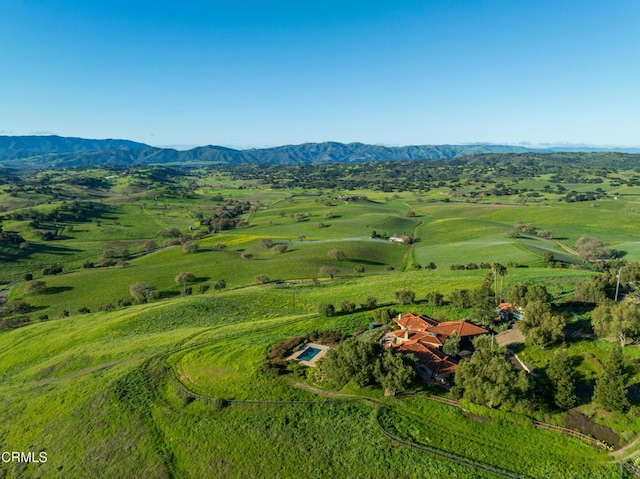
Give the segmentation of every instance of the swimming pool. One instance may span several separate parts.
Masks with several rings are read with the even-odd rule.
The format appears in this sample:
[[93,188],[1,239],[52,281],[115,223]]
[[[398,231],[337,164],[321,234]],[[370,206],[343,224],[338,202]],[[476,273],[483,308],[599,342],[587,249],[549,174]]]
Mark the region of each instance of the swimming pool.
[[311,361],[317,354],[321,352],[321,349],[309,346],[299,355],[296,359],[297,362],[304,361]]

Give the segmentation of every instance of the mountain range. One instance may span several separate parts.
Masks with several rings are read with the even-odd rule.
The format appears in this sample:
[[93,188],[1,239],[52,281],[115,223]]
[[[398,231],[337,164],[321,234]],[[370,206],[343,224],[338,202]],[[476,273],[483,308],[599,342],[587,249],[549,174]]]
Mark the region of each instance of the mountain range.
[[241,150],[212,145],[193,148],[184,152],[169,148],[160,148],[128,140],[112,139],[89,139],[54,136],[0,136],[0,166],[16,168],[38,168],[95,166],[99,165],[114,166],[157,164],[232,164],[255,163],[278,164],[304,164],[334,162],[353,163],[375,161],[447,159],[489,153],[522,153],[585,152],[606,151],[628,153],[640,153],[640,148],[607,148],[571,146],[544,148],[528,148],[520,146],[485,144],[451,145],[429,145],[392,147],[359,143],[342,143],[334,142],[308,143],[267,148]]

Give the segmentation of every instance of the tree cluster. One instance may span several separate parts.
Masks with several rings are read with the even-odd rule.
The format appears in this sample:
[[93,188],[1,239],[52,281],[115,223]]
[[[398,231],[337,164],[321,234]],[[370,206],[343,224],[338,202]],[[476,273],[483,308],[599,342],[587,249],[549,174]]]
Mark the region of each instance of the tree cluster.
[[545,303],[538,301],[532,301],[527,303],[524,309],[524,317],[520,324],[521,329],[525,336],[528,343],[543,347],[564,338],[564,329],[566,325],[566,320],[560,315],[552,313],[549,303]]
[[247,223],[240,217],[251,210],[252,206],[249,201],[240,201],[232,199],[228,199],[223,203],[215,208],[212,215],[208,218],[201,220],[201,225],[207,225],[209,233],[234,229],[244,225]]
[[610,302],[601,304],[593,310],[591,320],[592,326],[595,333],[598,337],[603,338],[615,336],[619,341],[621,346],[624,347],[630,339],[638,339],[640,336],[640,306],[634,302],[628,301],[614,303]]
[[580,257],[586,261],[595,261],[597,260],[614,258],[617,254],[615,250],[608,248],[606,244],[597,238],[589,236],[581,236],[576,243],[576,249]]
[[490,336],[479,336],[473,342],[475,351],[469,360],[461,361],[455,375],[455,384],[452,394],[469,400],[477,404],[485,405],[492,408],[507,404],[512,404],[520,398],[524,397],[529,388],[528,375],[523,371],[516,373],[509,359],[507,349],[495,344]]
[[378,384],[384,388],[386,394],[393,395],[407,389],[415,377],[415,360],[412,356],[395,354],[385,350],[377,343],[361,341],[353,338],[342,342],[335,348],[328,351],[321,365],[321,369],[327,379],[341,387],[352,381],[359,387]]

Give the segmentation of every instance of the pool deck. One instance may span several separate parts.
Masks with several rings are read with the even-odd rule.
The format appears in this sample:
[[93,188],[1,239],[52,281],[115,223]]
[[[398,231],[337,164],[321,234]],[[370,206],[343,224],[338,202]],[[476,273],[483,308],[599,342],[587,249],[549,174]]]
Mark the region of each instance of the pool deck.
[[322,359],[330,348],[328,346],[322,345],[315,343],[306,343],[301,349],[295,352],[286,359],[291,360],[296,360],[301,355],[310,347],[315,348],[320,350],[310,361],[303,360],[298,361],[299,364],[310,367],[315,367],[318,360]]

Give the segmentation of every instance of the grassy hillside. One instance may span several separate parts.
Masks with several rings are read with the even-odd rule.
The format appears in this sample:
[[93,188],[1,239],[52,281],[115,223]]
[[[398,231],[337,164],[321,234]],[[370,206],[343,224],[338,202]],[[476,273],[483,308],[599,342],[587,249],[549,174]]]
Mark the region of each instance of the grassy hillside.
[[[593,177],[608,196],[591,201],[565,202],[554,174],[512,175],[477,166],[477,181],[450,176],[452,169],[439,165],[423,191],[387,191],[383,188],[304,189],[304,173],[283,170],[291,189],[265,177],[244,178],[236,171],[195,169],[176,172],[167,168],[63,170],[43,172],[0,184],[2,227],[20,234],[24,242],[0,244],[0,304],[28,304],[21,311],[4,313],[0,335],[0,439],[3,450],[46,451],[49,461],[39,464],[0,464],[0,477],[127,477],[133,471],[144,471],[143,477],[461,477],[599,478],[620,477],[614,458],[575,439],[533,428],[531,416],[564,425],[562,413],[521,408],[516,412],[494,411],[463,403],[465,410],[431,400],[427,395],[447,393],[417,382],[406,397],[388,398],[375,388],[317,389],[310,374],[300,368],[277,378],[262,371],[265,354],[274,342],[328,328],[348,334],[367,328],[373,313],[359,306],[372,295],[381,307],[426,314],[442,320],[473,319],[475,311],[446,304],[437,307],[424,301],[429,292],[441,292],[447,302],[454,290],[478,288],[491,269],[451,270],[452,265],[501,263],[508,266],[504,286],[527,282],[545,285],[558,303],[574,296],[576,283],[590,277],[589,265],[574,255],[575,242],[583,235],[594,235],[620,251],[624,260],[640,261],[640,205],[635,198],[634,173],[577,175],[565,184],[567,191],[593,193]],[[566,306],[570,329],[579,333],[565,344],[577,365],[580,384],[578,411],[616,431],[622,444],[632,444],[639,431],[637,395],[628,416],[601,412],[590,401],[590,392],[611,344],[590,336],[589,314]],[[632,390],[640,380],[640,355],[634,345],[625,348],[625,365]],[[159,290],[158,297],[145,304],[132,304],[130,285],[145,281]],[[555,350],[523,346],[518,352],[532,366],[544,367]],[[237,228],[218,230],[211,222],[247,200]],[[357,304],[356,312],[326,317],[317,314],[319,304],[331,303],[339,310],[343,300]],[[519,221],[553,232],[553,239],[510,233]],[[400,306],[394,293],[406,289],[416,292],[416,303]],[[405,245],[371,237],[374,229],[379,236],[408,235],[414,243]],[[497,178],[508,188],[526,188],[517,195],[494,194]],[[42,291],[32,291],[25,274],[46,283]],[[79,201],[92,213],[75,217],[69,213]],[[186,284],[176,284],[176,276],[187,271],[195,277]],[[62,267],[61,274],[43,274],[54,263]],[[544,254],[551,253],[558,268],[547,267]],[[197,251],[185,252],[184,244],[197,244]],[[408,171],[407,184],[418,184]],[[334,267],[333,277],[320,268]],[[222,279],[226,287],[213,288]]]
[[[140,306],[119,312],[95,314],[29,326],[0,335],[1,414],[9,420],[4,420],[2,442],[16,449],[34,449],[47,451],[48,463],[3,467],[8,477],[84,477],[88,474],[109,477],[125,476],[132,468],[145,471],[145,477],[235,477],[239,475],[269,477],[298,475],[301,471],[312,477],[379,477],[382,472],[399,477],[495,477],[404,447],[397,447],[379,432],[374,419],[375,407],[359,402],[325,402],[329,399],[295,387],[293,382],[305,379],[273,378],[259,371],[267,347],[276,340],[317,328],[355,329],[367,319],[361,316],[326,318],[269,314],[230,294],[221,299],[178,299],[147,307]],[[382,401],[381,425],[400,436],[530,477],[616,477],[617,469],[604,454],[575,440],[537,430],[503,415],[484,420],[466,417],[456,408],[417,398]],[[283,405],[237,404],[221,408],[201,400],[184,400],[155,360],[162,351],[175,351],[166,358],[178,377],[190,390],[207,396],[231,399],[295,401]],[[519,441],[517,461],[512,448],[506,445]]]

